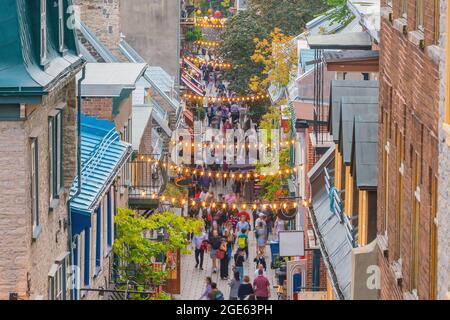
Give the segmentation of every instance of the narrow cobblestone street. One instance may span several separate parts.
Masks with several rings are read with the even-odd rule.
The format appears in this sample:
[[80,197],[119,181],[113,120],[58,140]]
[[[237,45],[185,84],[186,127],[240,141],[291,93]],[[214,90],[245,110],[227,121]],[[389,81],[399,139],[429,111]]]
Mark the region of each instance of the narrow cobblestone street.
[[[194,254],[183,255],[181,262],[182,269],[181,274],[181,294],[173,297],[177,300],[198,300],[205,288],[205,279],[208,275],[212,277],[212,281],[217,283],[219,288],[223,293],[226,300],[229,300],[229,293],[230,289],[228,285],[228,280],[221,280],[218,273],[212,273],[212,264],[208,251],[205,255],[203,270],[196,269]],[[249,258],[245,263],[245,274],[250,276],[251,282],[253,282],[256,267],[253,261],[256,255],[256,241],[254,236],[254,232],[250,232],[249,239]],[[270,247],[266,247],[267,276],[271,285],[271,295],[270,300],[278,299],[275,286],[277,283],[275,276],[274,270],[270,268],[271,259],[270,258]],[[234,261],[230,260],[229,268],[231,277],[231,269]]]

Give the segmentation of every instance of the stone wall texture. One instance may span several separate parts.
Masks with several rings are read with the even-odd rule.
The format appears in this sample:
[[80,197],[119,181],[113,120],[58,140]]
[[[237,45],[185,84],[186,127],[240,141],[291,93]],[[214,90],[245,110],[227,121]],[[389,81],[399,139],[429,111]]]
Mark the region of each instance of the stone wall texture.
[[[420,33],[415,30],[415,0],[408,0],[407,20],[406,27],[409,34],[405,34],[394,27],[400,20],[400,1],[393,1],[393,23],[383,16],[381,20],[380,61],[380,119],[386,112],[390,123],[387,134],[390,147],[388,157],[388,185],[383,185],[383,138],[383,124],[380,120],[379,129],[379,177],[378,200],[378,234],[384,234],[385,227],[383,223],[387,214],[387,234],[388,256],[379,256],[382,275],[381,299],[397,299],[416,291],[418,299],[430,299],[430,294],[431,230],[433,222],[431,218],[431,181],[438,173],[438,160],[439,146],[438,133],[439,111],[439,81],[438,64],[432,53],[439,49],[434,44],[434,1],[425,1],[424,32],[424,49],[412,39]],[[415,186],[413,186],[413,155],[418,153],[419,173],[419,210],[418,214],[419,224],[418,244],[419,250],[418,285],[413,287],[412,276],[413,211],[413,204],[416,200]],[[399,168],[397,164],[397,146],[395,136],[395,127],[404,134],[402,164],[403,162],[402,187],[398,185]],[[393,262],[401,259],[402,282],[400,286],[394,281]],[[387,207],[386,209],[384,191],[387,187],[388,192]],[[399,207],[398,194],[399,188],[402,196],[401,207]],[[396,218],[397,209],[401,211],[399,224]],[[386,1],[382,1],[382,7],[387,6]],[[400,239],[397,247],[397,235]]]
[[[48,273],[56,258],[68,250],[68,232],[67,223],[68,219],[67,204],[69,190],[76,173],[76,150],[77,146],[76,125],[76,112],[75,79],[61,81],[61,83],[49,95],[44,97],[41,105],[27,106],[27,119],[23,121],[0,121],[0,144],[2,148],[0,155],[0,279],[0,299],[9,299],[9,293],[17,293],[20,299],[48,298]],[[64,138],[63,160],[64,190],[60,193],[58,203],[54,209],[50,211],[49,194],[48,142],[48,118],[51,111],[64,104],[63,130]],[[38,140],[38,148],[39,172],[38,177],[39,219],[42,230],[37,240],[32,240],[31,195],[31,158],[30,135],[36,136]]]
[[445,118],[445,102],[445,92],[448,79],[445,77],[445,68],[446,62],[445,49],[447,38],[448,26],[447,7],[450,3],[448,0],[441,0],[440,13],[441,11],[440,26],[441,33],[440,40],[441,56],[440,63],[440,106],[439,139],[440,143],[439,154],[439,183],[438,188],[439,192],[437,220],[438,230],[438,277],[437,282],[438,288],[438,299],[444,299],[450,290],[450,198],[450,146],[445,142],[447,135],[442,128],[442,124]]
[[120,0],[75,0],[74,4],[78,6],[81,19],[103,44],[121,61],[126,61],[118,48],[121,37],[120,3]]

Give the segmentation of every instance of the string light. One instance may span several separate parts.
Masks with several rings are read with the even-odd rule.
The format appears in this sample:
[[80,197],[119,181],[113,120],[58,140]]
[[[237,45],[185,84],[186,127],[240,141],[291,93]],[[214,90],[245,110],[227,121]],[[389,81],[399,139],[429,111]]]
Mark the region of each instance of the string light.
[[198,64],[198,65],[203,64],[209,65],[214,67],[215,68],[219,67],[219,68],[223,69],[227,69],[231,68],[231,64],[227,63],[220,62],[216,61],[207,61],[204,59],[196,57],[191,57],[187,56],[189,57],[185,57],[185,59],[191,62]]
[[269,94],[263,94],[247,96],[233,97],[223,97],[209,96],[205,96],[189,94],[184,94],[184,96],[183,96],[185,100],[196,101],[202,101],[206,98],[210,102],[224,103],[233,102],[251,102],[263,100],[269,98]]
[[197,40],[199,41],[195,41],[194,43],[201,46],[214,47],[218,47],[220,44],[220,42],[216,41],[209,41]]

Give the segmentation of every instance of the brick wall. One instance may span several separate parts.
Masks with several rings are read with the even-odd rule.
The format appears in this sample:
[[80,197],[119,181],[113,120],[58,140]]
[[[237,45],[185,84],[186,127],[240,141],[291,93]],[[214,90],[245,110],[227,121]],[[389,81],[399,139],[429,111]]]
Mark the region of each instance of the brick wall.
[[108,120],[112,120],[112,110],[113,98],[105,97],[82,97],[82,113],[89,116],[94,116],[103,119]]
[[118,48],[120,40],[121,25],[120,20],[120,0],[75,0],[74,3],[78,6],[81,19],[96,36],[120,61],[126,61]]
[[[431,213],[430,176],[438,175],[438,70],[434,55],[436,48],[432,43],[434,36],[434,8],[433,1],[425,1],[425,49],[421,49],[414,40],[418,33],[414,32],[415,20],[415,1],[409,0],[407,26],[409,34],[405,35],[394,27],[399,20],[390,23],[385,17],[381,22],[380,61],[380,120],[384,112],[388,112],[390,119],[390,151],[388,157],[389,168],[388,191],[388,209],[384,204],[383,165],[382,156],[384,148],[382,144],[383,132],[383,125],[380,121],[379,132],[379,169],[378,208],[378,234],[383,233],[384,214],[387,213],[388,219],[387,236],[389,254],[387,258],[381,257],[380,262],[382,277],[381,299],[400,299],[399,292],[409,292],[416,289],[419,299],[427,299],[430,295],[430,241]],[[419,231],[419,279],[417,289],[411,286],[412,229],[413,203],[416,198],[412,189],[412,162],[411,151],[419,153],[419,182],[420,192]],[[404,163],[402,198],[400,252],[395,252],[396,244],[396,225],[397,195],[398,191],[397,180],[399,169],[396,162],[397,148],[394,133],[395,123],[404,134]],[[401,289],[395,287],[391,265],[395,257],[401,257],[403,281]],[[399,1],[394,1],[393,15],[395,19],[399,19]]]
[[[76,173],[76,149],[77,145],[76,126],[76,112],[75,79],[64,80],[49,95],[44,97],[41,105],[27,106],[27,119],[23,121],[0,121],[0,143],[2,150],[0,157],[0,210],[1,214],[0,219],[0,299],[9,299],[9,292],[18,292],[19,298],[26,299],[40,297],[46,299],[48,295],[48,280],[47,276],[51,266],[57,257],[68,250],[67,244],[68,230],[65,226],[68,218],[67,208],[68,192]],[[63,131],[64,135],[63,166],[65,187],[54,210],[49,210],[48,125],[49,113],[57,107],[64,105]],[[39,172],[38,177],[39,219],[42,230],[36,241],[32,241],[31,198],[30,182],[31,176],[31,161],[30,138],[31,133],[38,138],[38,150]]]

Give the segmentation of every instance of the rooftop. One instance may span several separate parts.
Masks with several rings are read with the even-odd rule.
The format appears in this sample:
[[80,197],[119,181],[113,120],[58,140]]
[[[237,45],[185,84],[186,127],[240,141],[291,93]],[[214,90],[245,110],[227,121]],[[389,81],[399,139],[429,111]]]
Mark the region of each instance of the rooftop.
[[86,97],[89,96],[96,96],[119,97],[123,89],[134,89],[137,81],[142,76],[148,65],[141,63],[88,63],[86,66],[86,76],[82,83],[82,95]]

